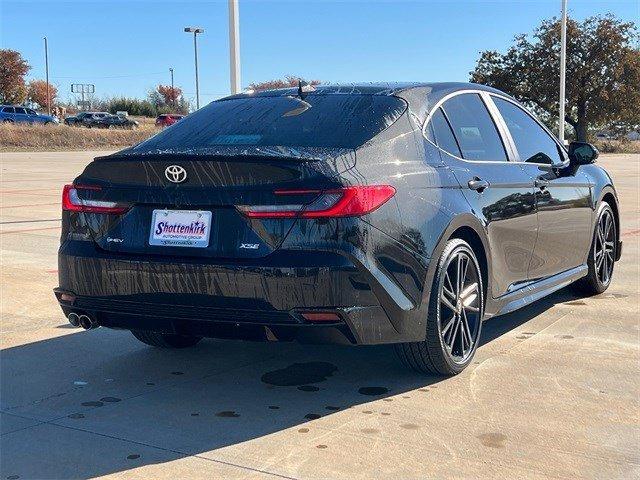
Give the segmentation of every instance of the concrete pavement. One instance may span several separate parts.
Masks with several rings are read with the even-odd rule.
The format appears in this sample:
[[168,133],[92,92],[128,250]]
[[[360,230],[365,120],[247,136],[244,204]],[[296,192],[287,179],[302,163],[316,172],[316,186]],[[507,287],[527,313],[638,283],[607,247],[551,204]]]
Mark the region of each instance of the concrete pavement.
[[[57,282],[56,250],[58,246],[61,190],[97,152],[1,153],[0,212],[1,311],[0,366],[0,478],[296,478],[313,479],[340,478],[561,478],[624,479],[640,477],[640,358],[639,337],[640,155],[609,155],[599,159],[615,179],[621,201],[624,254],[616,268],[613,284],[604,295],[581,299],[568,288],[523,310],[484,323],[483,341],[473,364],[458,377],[445,379],[421,376],[404,370],[388,347],[340,347],[205,340],[191,350],[163,351],[142,345],[127,332],[105,330],[83,331],[69,327],[51,293]],[[288,379],[296,386],[273,385]]]

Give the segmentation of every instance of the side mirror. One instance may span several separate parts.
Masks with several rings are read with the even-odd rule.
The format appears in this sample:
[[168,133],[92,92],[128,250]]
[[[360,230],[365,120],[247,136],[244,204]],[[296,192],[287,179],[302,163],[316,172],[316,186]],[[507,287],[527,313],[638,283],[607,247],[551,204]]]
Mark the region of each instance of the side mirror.
[[575,165],[587,165],[595,162],[599,155],[599,152],[596,147],[589,143],[583,142],[572,142],[569,146],[569,154],[570,162]]

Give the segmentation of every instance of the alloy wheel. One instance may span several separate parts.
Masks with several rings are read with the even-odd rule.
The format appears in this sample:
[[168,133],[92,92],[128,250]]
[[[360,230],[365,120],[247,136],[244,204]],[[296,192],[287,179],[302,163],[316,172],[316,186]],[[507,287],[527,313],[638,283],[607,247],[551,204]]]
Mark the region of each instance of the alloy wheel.
[[440,304],[440,316],[439,321],[441,338],[450,359],[456,363],[464,363],[474,351],[479,336],[481,317],[482,294],[481,285],[474,262],[466,251],[458,251],[449,260],[441,285],[439,294]]
[[613,270],[615,255],[615,229],[614,220],[610,210],[604,210],[600,217],[597,225],[594,252],[594,262],[596,275],[601,284],[606,285],[610,282]]

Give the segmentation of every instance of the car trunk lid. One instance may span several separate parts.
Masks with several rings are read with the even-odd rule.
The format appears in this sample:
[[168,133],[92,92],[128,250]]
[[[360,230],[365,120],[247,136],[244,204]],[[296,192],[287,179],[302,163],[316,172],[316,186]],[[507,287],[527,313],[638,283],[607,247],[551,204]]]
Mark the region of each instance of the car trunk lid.
[[[104,250],[121,253],[238,259],[264,257],[279,248],[296,219],[249,219],[236,208],[240,205],[269,205],[290,202],[292,198],[279,196],[275,192],[281,190],[322,190],[340,187],[340,174],[355,165],[355,152],[349,149],[287,148],[282,147],[264,148],[226,147],[222,149],[195,154],[172,152],[148,154],[119,154],[95,159],[76,180],[81,198],[130,205],[129,211],[121,215],[86,213],[80,214],[96,244]],[[152,231],[168,227],[159,225],[163,218],[171,229],[188,228],[190,223],[204,221],[208,228],[207,239],[194,246],[178,246],[171,243],[159,244]],[[172,176],[172,166],[186,174],[184,179]],[[303,195],[295,200],[304,202],[311,200]],[[82,185],[98,187],[100,189],[82,189]]]

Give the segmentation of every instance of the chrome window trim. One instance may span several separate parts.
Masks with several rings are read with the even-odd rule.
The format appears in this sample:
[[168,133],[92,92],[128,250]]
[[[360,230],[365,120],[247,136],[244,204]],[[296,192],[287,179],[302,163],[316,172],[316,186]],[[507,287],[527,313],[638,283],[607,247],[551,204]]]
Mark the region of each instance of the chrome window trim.
[[550,165],[545,163],[526,162],[522,160],[517,150],[517,147],[503,118],[493,100],[491,97],[496,97],[506,101],[512,104],[521,110],[535,122],[552,140],[560,149],[561,155],[563,158],[562,168],[567,167],[569,164],[568,154],[564,145],[562,145],[559,141],[542,122],[539,121],[536,117],[520,104],[512,99],[500,94],[485,92],[490,100],[506,129],[513,145],[516,161],[525,164],[536,165],[550,167]]
[[481,91],[480,96],[492,119],[495,124],[509,160],[510,161],[519,162],[519,156],[516,148],[515,143],[505,122],[497,107],[487,92]]
[[[491,111],[487,105],[487,103],[483,95],[484,91],[476,89],[462,89],[446,95],[437,102],[430,110],[422,126],[422,135],[424,139],[439,150],[456,159],[465,162],[475,164],[516,164],[521,163],[512,158],[505,138],[503,138],[502,134]],[[430,140],[426,134],[426,129],[435,111],[443,105],[448,100],[456,96],[470,93],[473,94],[478,94],[494,123],[506,154],[508,160],[470,160],[459,157],[443,149]]]

